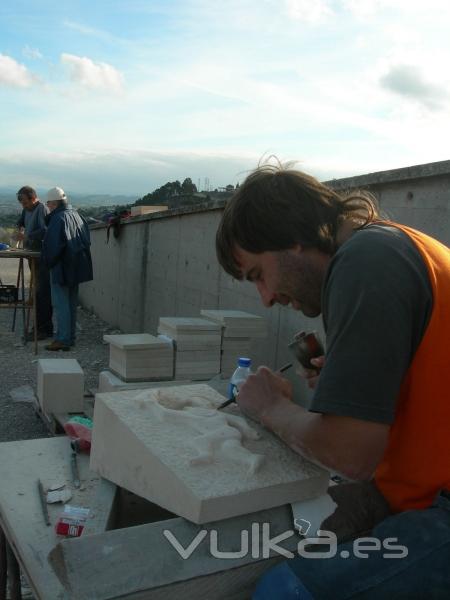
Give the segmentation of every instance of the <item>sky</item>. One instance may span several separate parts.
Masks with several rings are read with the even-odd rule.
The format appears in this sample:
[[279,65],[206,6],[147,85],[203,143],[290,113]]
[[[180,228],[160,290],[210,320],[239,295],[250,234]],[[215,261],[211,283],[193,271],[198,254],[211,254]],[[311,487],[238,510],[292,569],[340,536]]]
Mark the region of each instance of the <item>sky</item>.
[[179,0],[40,0],[5,0],[0,3],[0,186],[17,188],[27,183],[42,190],[57,185],[73,192],[142,195],[169,181],[189,177],[203,189],[238,183],[263,159],[275,154],[282,161],[298,161],[297,166],[323,180],[450,159],[450,2],[446,0]]

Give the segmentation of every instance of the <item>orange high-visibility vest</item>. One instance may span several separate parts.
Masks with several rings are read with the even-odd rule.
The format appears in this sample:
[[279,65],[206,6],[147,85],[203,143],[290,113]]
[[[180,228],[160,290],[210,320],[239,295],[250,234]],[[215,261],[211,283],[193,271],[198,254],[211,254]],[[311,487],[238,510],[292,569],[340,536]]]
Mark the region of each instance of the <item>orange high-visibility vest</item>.
[[401,386],[394,423],[391,427],[386,451],[375,473],[376,484],[395,512],[424,508],[430,505],[440,489],[450,490],[450,249],[431,237],[408,227],[390,222],[386,224],[396,227],[409,236],[419,251],[427,268],[433,295],[433,305],[430,320]]

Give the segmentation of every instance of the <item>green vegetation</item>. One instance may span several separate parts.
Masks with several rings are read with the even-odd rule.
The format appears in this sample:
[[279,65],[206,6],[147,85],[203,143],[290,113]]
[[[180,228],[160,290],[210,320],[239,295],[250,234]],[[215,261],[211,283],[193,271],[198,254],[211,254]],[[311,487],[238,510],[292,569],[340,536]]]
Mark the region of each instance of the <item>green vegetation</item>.
[[[167,182],[166,184],[152,192],[147,194],[140,199],[136,201],[135,205],[153,205],[164,204],[170,207],[175,204],[180,205],[178,201],[174,202],[175,198],[183,197],[187,201],[190,197],[198,191],[196,185],[192,182],[191,178],[187,178],[181,183],[177,180],[173,182]],[[188,201],[183,203],[189,204],[191,202]]]
[[17,222],[20,216],[20,213],[16,212],[10,212],[7,211],[0,213],[0,226],[3,228],[15,228]]
[[11,243],[11,237],[16,229],[12,228],[0,227],[0,243],[12,244]]

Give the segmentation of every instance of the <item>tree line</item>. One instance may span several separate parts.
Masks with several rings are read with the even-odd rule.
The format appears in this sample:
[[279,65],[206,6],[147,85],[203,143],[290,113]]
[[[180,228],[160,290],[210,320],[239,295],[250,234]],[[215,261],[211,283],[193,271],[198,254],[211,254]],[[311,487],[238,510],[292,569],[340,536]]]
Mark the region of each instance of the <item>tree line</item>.
[[[100,221],[108,221],[114,214],[126,214],[132,206],[149,205],[166,205],[171,208],[187,205],[192,205],[216,197],[227,197],[231,195],[236,188],[230,184],[223,188],[216,189],[210,192],[202,192],[202,197],[199,197],[197,187],[193,182],[191,178],[187,177],[181,183],[179,180],[168,182],[151,192],[138,199],[133,203],[121,205],[104,206],[88,206],[84,205],[79,208],[79,212],[86,218],[92,220],[89,222]],[[0,216],[0,225],[11,231],[16,224],[19,217],[20,211],[13,211],[5,210]]]
[[181,183],[177,180],[172,182],[168,182],[162,186],[144,196],[136,201],[135,205],[170,204],[170,200],[179,196],[191,196],[198,192],[197,187],[192,181],[192,179],[188,177]]

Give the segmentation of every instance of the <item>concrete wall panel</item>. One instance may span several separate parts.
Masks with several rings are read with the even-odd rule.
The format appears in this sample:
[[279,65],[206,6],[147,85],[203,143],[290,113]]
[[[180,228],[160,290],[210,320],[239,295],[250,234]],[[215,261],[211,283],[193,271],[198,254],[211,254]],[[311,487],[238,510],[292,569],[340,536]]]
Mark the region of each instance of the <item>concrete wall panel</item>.
[[[106,229],[102,227],[92,228],[92,251],[95,275],[94,281],[81,287],[81,301],[108,322],[126,332],[146,332],[155,333],[160,316],[197,316],[202,308],[240,309],[266,317],[270,333],[267,340],[258,340],[252,347],[252,357],[255,365],[265,364],[275,369],[291,359],[286,345],[300,329],[322,329],[320,319],[310,320],[286,307],[263,308],[255,286],[247,282],[238,282],[222,271],[215,258],[215,234],[224,203],[209,207],[173,211],[162,216],[147,216],[123,225],[119,240],[112,238],[106,245]],[[379,199],[381,207],[393,219],[426,232],[450,245],[450,161],[328,182],[338,190],[354,187],[370,189]],[[310,393],[295,382],[303,403],[307,404]],[[286,375],[293,381],[297,379],[293,371]]]
[[106,229],[102,228],[91,232],[91,237],[92,245],[91,249],[94,273],[94,281],[80,285],[80,296],[84,305],[91,309],[100,317],[109,323],[113,326],[118,326],[119,322],[120,270],[120,261],[121,247],[117,241],[111,236],[109,244],[106,243]]

